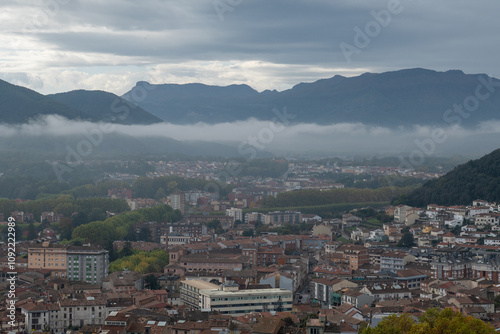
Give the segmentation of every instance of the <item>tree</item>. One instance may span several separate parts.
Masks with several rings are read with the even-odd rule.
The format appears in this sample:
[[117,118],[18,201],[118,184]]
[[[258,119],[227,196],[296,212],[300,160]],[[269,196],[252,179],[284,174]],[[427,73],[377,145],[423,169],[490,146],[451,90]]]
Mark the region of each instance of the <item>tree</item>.
[[495,309],[497,312],[500,308],[500,295],[497,295],[494,299],[494,303]]
[[74,205],[68,202],[64,202],[59,204],[54,208],[54,212],[62,214],[65,217],[71,217],[71,216],[74,211]]
[[461,312],[456,312],[449,308],[443,310],[439,310],[435,308],[430,308],[416,321],[410,314],[392,315],[383,319],[375,328],[367,327],[360,331],[360,334],[444,334],[467,334],[471,333],[480,334],[491,334],[495,333],[494,328],[490,325],[483,321],[470,316],[464,316]]
[[253,237],[254,235],[254,231],[253,229],[250,229],[243,231],[242,236],[247,237]]
[[128,241],[127,240],[124,244],[124,247],[120,250],[119,254],[121,258],[122,257],[130,256],[134,253],[130,242]]
[[62,218],[59,223],[59,228],[61,236],[61,239],[71,239],[72,234],[73,230],[73,223],[71,218]]
[[137,240],[139,241],[152,242],[151,231],[148,227],[144,226],[142,226],[137,236]]
[[88,214],[88,221],[102,221],[106,219],[106,214],[105,210],[98,208],[92,208],[90,212]]
[[404,233],[401,239],[398,243],[397,246],[400,247],[411,247],[415,245],[414,241],[414,237],[412,233],[408,231]]
[[37,238],[37,234],[35,230],[35,227],[33,222],[30,222],[28,226],[28,234],[27,239],[29,240],[33,240]]
[[145,288],[147,289],[154,290],[158,290],[161,288],[155,275],[151,274],[145,277],[145,279],[144,284],[145,282]]
[[73,217],[73,223],[75,227],[78,226],[89,223],[89,221],[88,217],[86,213],[82,211],[80,211],[75,215]]

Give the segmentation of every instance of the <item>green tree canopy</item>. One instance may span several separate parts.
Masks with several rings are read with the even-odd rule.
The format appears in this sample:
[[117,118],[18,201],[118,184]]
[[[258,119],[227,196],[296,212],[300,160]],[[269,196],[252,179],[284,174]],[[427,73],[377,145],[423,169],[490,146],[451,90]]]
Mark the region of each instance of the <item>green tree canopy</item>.
[[426,311],[417,321],[410,314],[392,315],[384,319],[375,327],[367,327],[360,332],[360,334],[473,334],[484,334],[495,333],[494,328],[490,325],[483,321],[470,316],[464,316],[461,312],[456,312],[449,308],[442,310],[431,308]]

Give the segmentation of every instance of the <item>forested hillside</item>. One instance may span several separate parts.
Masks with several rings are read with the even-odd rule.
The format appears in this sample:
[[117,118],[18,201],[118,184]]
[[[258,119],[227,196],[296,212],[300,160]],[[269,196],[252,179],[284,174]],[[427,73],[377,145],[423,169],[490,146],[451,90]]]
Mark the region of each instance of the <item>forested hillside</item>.
[[477,199],[481,199],[492,202],[496,202],[500,201],[500,148],[479,159],[470,161],[457,167],[439,179],[428,181],[424,185],[405,196],[400,197],[397,202],[420,207],[428,204],[451,205],[455,204],[466,205]]

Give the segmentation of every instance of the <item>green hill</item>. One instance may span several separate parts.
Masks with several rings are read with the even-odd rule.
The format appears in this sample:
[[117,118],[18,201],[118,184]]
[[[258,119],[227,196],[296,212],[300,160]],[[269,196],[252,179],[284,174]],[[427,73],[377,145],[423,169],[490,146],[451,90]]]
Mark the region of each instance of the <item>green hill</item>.
[[0,123],[17,124],[24,123],[41,115],[48,115],[53,114],[63,116],[69,119],[77,119],[95,121],[95,119],[89,115],[83,113],[79,110],[63,104],[27,88],[10,84],[6,81],[0,80]]
[[48,97],[74,108],[82,111],[86,114],[96,119],[108,121],[113,123],[126,124],[151,124],[161,122],[161,120],[155,116],[139,107],[125,100],[114,94],[102,91],[75,90],[70,92],[48,95]]
[[492,202],[496,202],[500,201],[500,148],[479,159],[470,161],[457,167],[445,175],[438,179],[429,181],[419,188],[407,195],[399,198],[398,202],[420,207],[428,204],[449,205],[455,204],[460,205],[470,204],[473,200],[480,199],[486,200]]

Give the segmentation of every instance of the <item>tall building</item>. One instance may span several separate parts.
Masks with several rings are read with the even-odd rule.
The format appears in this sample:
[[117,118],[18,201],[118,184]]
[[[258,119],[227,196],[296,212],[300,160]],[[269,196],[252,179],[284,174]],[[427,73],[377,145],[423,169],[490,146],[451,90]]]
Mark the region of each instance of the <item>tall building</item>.
[[237,220],[244,222],[243,221],[243,213],[242,209],[238,208],[233,208],[229,209],[226,209],[226,216],[229,216],[234,217],[235,222]]
[[179,209],[183,215],[185,212],[185,202],[186,198],[184,193],[180,191],[176,191],[178,192],[173,193],[167,197],[169,201],[169,205],[175,210]]
[[67,276],[69,280],[82,281],[92,283],[101,284],[103,279],[108,276],[109,262],[108,251],[101,248],[93,248],[89,246],[70,246],[67,251]]
[[302,221],[302,213],[295,211],[277,211],[273,212],[270,212],[262,216],[262,220],[264,224],[269,225],[278,226],[282,226],[286,224],[290,224],[299,223]]
[[347,244],[340,247],[339,246],[339,250],[343,252],[343,258],[348,265],[350,270],[357,270],[364,264],[369,263],[369,256],[366,248],[360,245]]
[[218,285],[201,280],[186,280],[181,282],[180,287],[180,293],[181,301],[186,305],[192,308],[196,309],[200,309],[200,290],[216,290],[220,287]]
[[207,312],[212,311],[217,311],[223,314],[229,314],[235,316],[253,312],[268,312],[272,311],[281,312],[292,311],[293,294],[292,291],[283,289],[255,289],[239,290],[239,286],[232,281],[228,281],[220,286],[216,285],[200,280],[188,280],[181,282],[181,299],[187,306]]
[[65,278],[72,280],[101,284],[103,278],[107,277],[109,264],[108,251],[102,248],[88,244],[82,246],[64,245],[52,245],[48,242],[44,242],[41,246],[28,248],[28,269],[43,269],[50,270],[52,276]]
[[223,314],[228,314],[234,316],[250,313],[263,312],[288,312],[292,311],[293,295],[292,291],[283,289],[254,289],[240,290],[228,289],[223,285],[220,289],[214,290],[209,289],[200,291],[200,304],[202,311],[217,311]]

